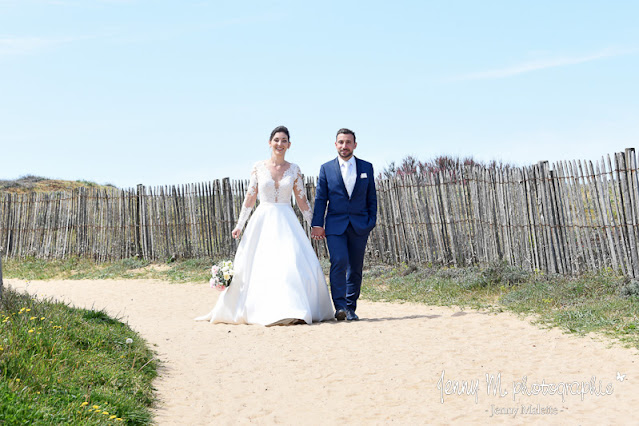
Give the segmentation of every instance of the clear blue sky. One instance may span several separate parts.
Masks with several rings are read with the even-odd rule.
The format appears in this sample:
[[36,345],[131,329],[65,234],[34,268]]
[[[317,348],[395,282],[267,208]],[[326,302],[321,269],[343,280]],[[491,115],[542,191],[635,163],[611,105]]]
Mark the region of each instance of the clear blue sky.
[[475,1],[316,1],[0,0],[0,180],[31,174],[71,180],[83,179],[120,186],[175,184],[206,181],[221,177],[246,178],[253,162],[268,157],[267,135],[280,123],[291,129],[292,146],[286,159],[298,163],[306,175],[317,175],[320,165],[335,156],[334,135],[340,126],[354,129],[359,140],[356,155],[372,162],[378,171],[410,154],[425,161],[443,153],[486,161],[494,159],[525,165],[542,160],[594,159],[639,144],[639,1],[625,1]]

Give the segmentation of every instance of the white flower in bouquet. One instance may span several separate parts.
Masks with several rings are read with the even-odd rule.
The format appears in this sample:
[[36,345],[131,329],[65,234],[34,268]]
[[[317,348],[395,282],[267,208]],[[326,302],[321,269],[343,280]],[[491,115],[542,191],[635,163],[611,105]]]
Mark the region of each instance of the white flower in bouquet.
[[218,264],[212,266],[211,270],[212,274],[212,278],[210,280],[210,285],[212,288],[214,287],[221,291],[230,285],[232,278],[234,274],[233,265],[232,261],[223,261]]

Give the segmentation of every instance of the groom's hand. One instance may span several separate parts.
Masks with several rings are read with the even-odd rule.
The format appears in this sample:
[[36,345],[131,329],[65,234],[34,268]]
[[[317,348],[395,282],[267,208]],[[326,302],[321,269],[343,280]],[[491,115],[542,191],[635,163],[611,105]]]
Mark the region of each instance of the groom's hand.
[[311,233],[311,238],[315,240],[320,240],[325,238],[325,231],[323,227],[313,227]]

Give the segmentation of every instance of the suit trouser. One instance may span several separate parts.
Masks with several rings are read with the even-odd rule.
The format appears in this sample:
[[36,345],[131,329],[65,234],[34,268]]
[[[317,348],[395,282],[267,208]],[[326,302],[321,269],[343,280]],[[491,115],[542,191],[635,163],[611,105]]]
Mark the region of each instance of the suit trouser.
[[327,235],[326,237],[330,258],[331,265],[330,272],[330,283],[332,299],[336,310],[345,309],[355,311],[361,287],[363,263],[368,236],[368,233],[361,235],[357,234],[349,223],[345,233],[338,235]]

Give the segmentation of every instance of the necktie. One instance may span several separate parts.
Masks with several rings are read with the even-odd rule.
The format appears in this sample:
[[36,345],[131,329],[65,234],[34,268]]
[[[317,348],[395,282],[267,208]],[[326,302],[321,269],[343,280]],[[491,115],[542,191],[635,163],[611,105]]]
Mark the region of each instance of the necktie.
[[345,162],[342,168],[342,174],[346,189],[350,198],[353,190],[355,181],[354,176],[354,171],[352,170],[352,166],[350,162]]

